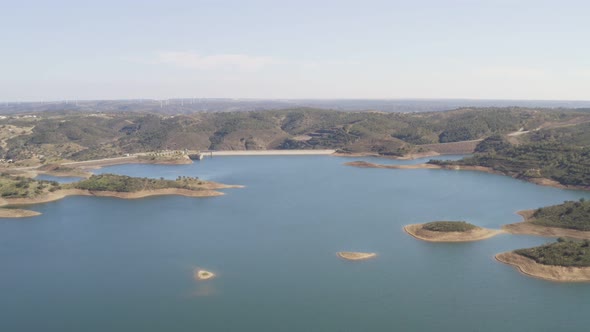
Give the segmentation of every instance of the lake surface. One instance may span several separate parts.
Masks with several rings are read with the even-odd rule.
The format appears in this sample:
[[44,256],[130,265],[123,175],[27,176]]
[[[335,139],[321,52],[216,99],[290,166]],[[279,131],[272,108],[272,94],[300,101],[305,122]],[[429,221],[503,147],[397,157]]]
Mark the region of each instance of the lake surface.
[[[478,243],[440,244],[418,241],[402,232],[402,225],[437,220],[466,220],[484,227],[495,228],[521,220],[514,212],[584,197],[590,200],[590,193],[543,187],[502,176],[468,171],[365,169],[343,166],[345,161],[362,160],[395,163],[419,163],[425,160],[399,161],[365,158],[350,159],[326,156],[251,157],[218,157],[183,166],[121,165],[97,170],[136,176],[175,178],[181,174],[231,184],[243,184],[246,188],[225,190],[226,196],[212,198],[158,197],[136,200],[121,200],[112,198],[74,197],[30,207],[44,215],[25,219],[0,219],[0,331],[509,331],[587,331],[590,320],[590,284],[561,284],[529,278],[492,259],[496,253],[543,244],[553,240],[531,236],[501,235]],[[359,262],[343,261],[336,256],[337,251],[378,252],[377,259]],[[216,280],[194,281],[193,270],[200,267],[217,273]]]

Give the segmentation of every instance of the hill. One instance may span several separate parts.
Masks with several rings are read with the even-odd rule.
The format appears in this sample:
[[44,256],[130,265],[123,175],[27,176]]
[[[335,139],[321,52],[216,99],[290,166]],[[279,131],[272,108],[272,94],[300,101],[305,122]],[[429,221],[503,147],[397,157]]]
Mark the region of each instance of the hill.
[[[44,112],[33,115],[13,115],[0,120],[0,132],[3,128],[7,131],[0,149],[0,153],[4,159],[12,159],[17,161],[30,160],[34,163],[53,162],[63,160],[86,160],[118,156],[128,153],[163,150],[207,150],[322,149],[335,149],[348,153],[373,153],[389,156],[399,156],[436,150],[452,153],[449,143],[479,140],[495,135],[503,135],[520,129],[531,130],[545,123],[574,121],[588,115],[584,112],[568,110],[543,110],[519,108],[467,108],[444,112],[414,113],[344,112],[304,108],[270,111],[197,113],[168,115],[148,112]],[[457,144],[469,153],[475,144]]]

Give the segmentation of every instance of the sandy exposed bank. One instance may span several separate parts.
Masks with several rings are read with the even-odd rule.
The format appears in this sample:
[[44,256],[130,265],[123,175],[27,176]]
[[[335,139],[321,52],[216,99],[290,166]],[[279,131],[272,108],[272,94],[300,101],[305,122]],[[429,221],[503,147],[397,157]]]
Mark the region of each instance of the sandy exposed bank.
[[194,271],[194,279],[200,281],[209,280],[214,278],[217,276],[212,272],[206,270],[200,269]]
[[20,218],[31,217],[39,215],[41,213],[34,211],[19,209],[14,209],[0,208],[0,218]]
[[517,254],[513,252],[499,253],[495,257],[498,261],[515,267],[522,273],[529,276],[546,280],[562,282],[590,282],[590,267],[566,267],[540,264],[531,259]]
[[403,156],[394,156],[382,155],[377,153],[369,152],[354,152],[350,153],[340,152],[336,152],[332,155],[340,157],[374,157],[386,159],[399,160],[411,160],[429,157],[439,156],[441,154],[434,151],[425,151],[427,152],[413,153],[407,154]]
[[571,229],[555,227],[550,227],[539,225],[532,223],[532,216],[535,210],[523,210],[516,213],[522,216],[524,221],[517,223],[505,225],[501,228],[507,232],[513,234],[522,234],[549,237],[566,237],[578,239],[590,239],[590,231],[582,231]]
[[[145,190],[133,192],[94,191],[77,189],[70,189],[58,190],[54,192],[47,193],[34,198],[24,198],[0,199],[0,207],[5,206],[30,205],[55,201],[70,196],[84,196],[111,197],[125,199],[136,199],[154,196],[173,195],[192,197],[212,197],[224,195],[224,193],[215,190],[219,189],[236,188],[241,188],[244,186],[231,185],[227,185],[211,182],[204,185],[202,190],[195,190],[172,188],[153,190]],[[40,215],[37,211],[19,210],[23,217],[29,216]],[[10,218],[11,212],[3,212],[6,218]],[[0,209],[0,211],[5,211],[11,209]],[[17,218],[19,213],[13,213]]]
[[424,241],[433,242],[467,242],[483,240],[502,233],[504,231],[487,229],[478,227],[475,229],[463,232],[440,232],[423,229],[423,224],[413,224],[404,226],[404,231],[413,237]]
[[395,169],[436,169],[459,170],[466,170],[479,171],[496,174],[502,174],[491,169],[486,167],[476,166],[446,166],[434,164],[423,163],[419,164],[401,165],[377,164],[364,161],[345,162],[345,166],[350,166],[364,168],[372,168]]
[[590,187],[586,186],[578,186],[564,185],[554,180],[543,178],[525,178],[513,176],[492,169],[492,168],[480,166],[472,166],[444,165],[430,164],[426,163],[409,165],[395,165],[379,164],[362,161],[356,161],[344,163],[344,165],[349,166],[364,168],[400,169],[433,169],[456,170],[476,171],[499,175],[508,176],[536,184],[546,186],[563,189],[586,190],[590,190]]
[[222,151],[204,152],[203,154],[206,156],[246,156],[263,156],[286,155],[331,155],[335,153],[335,150],[330,150],[326,149],[324,150],[234,150]]
[[362,260],[370,259],[376,257],[377,254],[375,253],[354,252],[338,252],[337,255],[343,259],[355,261]]

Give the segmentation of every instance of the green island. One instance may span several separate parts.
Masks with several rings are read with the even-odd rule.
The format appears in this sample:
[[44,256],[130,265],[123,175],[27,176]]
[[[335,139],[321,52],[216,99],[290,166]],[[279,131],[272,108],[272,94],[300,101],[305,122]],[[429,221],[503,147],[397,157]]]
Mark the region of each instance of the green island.
[[54,181],[37,180],[21,176],[13,176],[3,172],[0,176],[0,217],[29,217],[39,214],[33,211],[11,208],[20,205],[26,205],[57,200],[72,195],[99,196],[105,196],[132,199],[158,195],[178,195],[194,197],[206,197],[223,195],[216,189],[236,188],[241,186],[232,186],[201,180],[195,177],[180,176],[174,180],[132,177],[123,175],[107,174],[93,175],[86,179],[64,185]]
[[79,189],[93,191],[133,192],[148,190],[173,189],[200,190],[207,190],[206,182],[194,177],[180,176],[175,180],[167,180],[163,178],[158,179],[133,177],[113,174],[102,174],[98,175],[94,175],[87,179],[61,186],[67,189]]
[[472,224],[463,221],[436,221],[423,224],[422,228],[426,230],[440,232],[464,232],[476,229],[478,227]]
[[511,252],[496,255],[496,259],[502,262],[516,267],[523,273],[534,277],[556,281],[566,281],[571,282],[590,281],[590,240],[575,241],[559,238],[556,242],[533,248],[515,250]]
[[422,224],[413,224],[404,226],[404,231],[413,237],[424,241],[433,242],[465,242],[476,241],[486,239],[501,233],[502,231],[487,229],[479,227],[464,221],[436,221]]

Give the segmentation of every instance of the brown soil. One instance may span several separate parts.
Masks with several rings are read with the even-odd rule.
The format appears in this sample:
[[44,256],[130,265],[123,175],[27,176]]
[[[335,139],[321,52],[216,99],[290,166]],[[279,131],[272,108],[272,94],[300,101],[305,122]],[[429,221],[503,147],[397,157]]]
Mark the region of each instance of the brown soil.
[[[356,167],[367,168],[405,169],[435,169],[458,170],[476,171],[499,175],[510,176],[510,175],[494,170],[492,168],[480,166],[460,166],[450,165],[448,166],[444,165],[426,164],[428,163],[409,165],[395,165],[377,164],[364,161],[356,161],[344,163],[344,165]],[[520,178],[513,176],[511,177],[541,185],[563,189],[586,190],[590,190],[590,186],[577,186],[565,185],[553,180],[545,178]]]
[[333,154],[333,156],[342,157],[377,157],[385,159],[402,160],[411,160],[428,157],[437,156],[441,154],[434,151],[425,151],[427,152],[412,153],[402,156],[393,156],[381,155],[377,153],[369,152],[353,152],[349,153],[343,152],[337,152]]
[[425,241],[432,242],[467,242],[483,240],[495,236],[504,232],[500,230],[494,230],[482,228],[479,227],[475,229],[463,232],[440,232],[423,229],[423,224],[412,224],[410,225],[404,226],[404,231],[415,238]]
[[[204,187],[206,189],[200,190],[193,190],[172,188],[155,190],[146,190],[134,192],[91,191],[87,190],[73,189],[58,190],[33,198],[22,198],[0,199],[0,207],[4,206],[23,205],[28,205],[51,202],[70,196],[85,196],[112,197],[124,199],[136,199],[154,196],[171,195],[177,195],[189,197],[211,197],[225,195],[221,192],[215,190],[217,189],[234,188],[241,188],[242,186],[225,185],[212,182],[208,182]],[[20,212],[6,212],[13,209],[0,209],[0,217],[10,218],[11,217],[25,217],[39,215],[37,212],[24,210],[15,210]]]
[[348,260],[356,261],[360,260],[364,260],[376,257],[376,253],[372,253],[354,252],[338,252],[337,255],[342,258]]
[[364,168],[372,168],[393,169],[441,169],[442,167],[438,165],[428,164],[403,165],[397,165],[377,164],[364,161],[356,161],[352,162],[348,162],[343,165]]
[[501,228],[507,232],[513,234],[522,234],[549,237],[566,237],[578,239],[590,239],[590,231],[582,231],[570,229],[554,227],[550,227],[539,225],[532,223],[532,216],[535,210],[523,210],[516,213],[522,216],[524,221],[517,223],[505,225]]
[[31,217],[39,215],[41,213],[34,211],[19,209],[14,209],[0,208],[0,218],[20,218]]
[[566,267],[540,264],[531,259],[517,254],[513,252],[507,252],[505,253],[497,254],[495,257],[498,261],[515,267],[522,273],[529,276],[546,280],[564,282],[586,282],[590,281],[590,267]]

